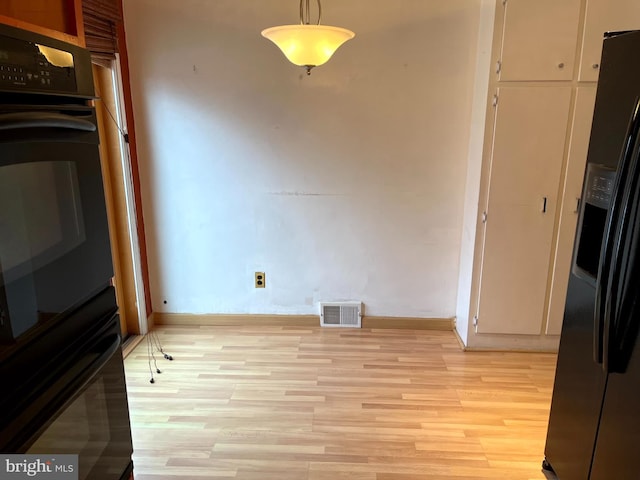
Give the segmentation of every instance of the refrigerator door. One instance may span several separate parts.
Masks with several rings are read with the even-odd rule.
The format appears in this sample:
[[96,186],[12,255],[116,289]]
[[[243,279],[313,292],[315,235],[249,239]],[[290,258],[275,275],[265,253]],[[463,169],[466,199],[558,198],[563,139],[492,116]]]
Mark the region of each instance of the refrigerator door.
[[[640,323],[640,132],[635,137],[631,158],[626,199],[617,256],[613,263],[610,286],[610,327],[605,329],[604,356],[609,368],[609,375],[603,405],[590,480],[636,480],[640,474],[640,457],[637,452],[640,441],[640,415],[637,410],[640,393],[640,349],[637,344]],[[640,37],[637,44],[640,49]]]
[[[605,311],[605,325],[603,339],[603,360],[608,373],[625,373],[634,350],[638,332],[640,307],[638,302],[640,278],[640,129],[634,135],[629,172],[623,199],[620,222],[613,252],[607,291],[607,301]],[[640,113],[640,98],[637,107]]]
[[635,216],[634,204],[637,193],[639,168],[637,150],[640,133],[640,96],[635,101],[613,191],[613,198],[610,204],[605,233],[602,245],[601,258],[596,287],[596,314],[594,321],[596,360],[603,365],[603,369],[608,373],[612,371],[611,360],[614,356],[611,351],[616,349],[614,333],[620,320],[622,297],[625,292],[624,286],[626,275],[632,271],[627,268],[630,251],[630,234]]
[[593,360],[593,322],[595,306],[595,290],[591,283],[572,274],[569,283],[553,395],[545,452],[546,460],[555,471],[560,480],[587,480],[589,474],[606,380],[606,375],[600,365]]
[[[607,381],[607,372],[594,359],[594,346],[601,344],[594,334],[596,303],[596,289],[591,282],[572,273],[569,282],[545,452],[546,459],[560,480],[584,480],[589,479]],[[612,37],[605,40],[587,163],[617,169],[629,134],[629,122],[640,94],[640,61],[636,60],[640,47],[640,32],[631,32]],[[629,398],[623,392],[611,397],[612,409],[616,410],[615,403],[626,397],[626,406],[614,413],[623,416],[636,411],[637,396],[640,392],[640,357],[638,360],[637,392],[629,392]],[[620,447],[618,425],[612,422],[610,426],[599,431],[609,431],[605,441],[612,450]],[[601,468],[610,468],[603,444],[597,443],[603,457]],[[595,480],[632,478],[611,476],[609,472],[603,476],[590,478]],[[631,450],[640,443],[631,441],[626,447]],[[634,431],[640,432],[640,425],[634,425]],[[633,358],[627,375],[632,372]]]
[[[637,449],[640,444],[640,415],[638,411],[638,399],[640,395],[640,349],[636,347],[632,351],[624,374],[618,373],[611,373],[608,380],[594,456],[590,480],[638,480],[640,473],[640,456]],[[633,318],[633,322],[637,325],[638,317]],[[635,334],[637,338],[637,326]]]

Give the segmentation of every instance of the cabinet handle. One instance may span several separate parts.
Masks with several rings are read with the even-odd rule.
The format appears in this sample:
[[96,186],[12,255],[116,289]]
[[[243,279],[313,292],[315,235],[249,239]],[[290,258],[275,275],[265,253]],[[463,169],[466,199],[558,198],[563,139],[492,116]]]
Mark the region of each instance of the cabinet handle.
[[544,197],[543,198],[543,202],[542,213],[546,213],[547,211],[547,200],[548,200],[546,196]]
[[594,63],[593,65],[592,63],[592,67],[593,69],[597,69],[599,68],[599,64],[598,63]]
[[579,213],[581,201],[581,199],[580,197],[576,197],[576,207],[574,211],[574,213]]
[[559,69],[563,69],[565,67],[565,63],[564,62],[560,62],[559,64],[558,62],[558,67]]

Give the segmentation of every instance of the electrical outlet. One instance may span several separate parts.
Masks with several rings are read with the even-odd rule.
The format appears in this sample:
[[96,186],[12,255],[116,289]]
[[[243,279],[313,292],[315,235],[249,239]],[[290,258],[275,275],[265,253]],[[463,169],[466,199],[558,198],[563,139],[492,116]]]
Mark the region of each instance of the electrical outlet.
[[266,284],[266,279],[265,272],[255,272],[255,288],[265,288]]

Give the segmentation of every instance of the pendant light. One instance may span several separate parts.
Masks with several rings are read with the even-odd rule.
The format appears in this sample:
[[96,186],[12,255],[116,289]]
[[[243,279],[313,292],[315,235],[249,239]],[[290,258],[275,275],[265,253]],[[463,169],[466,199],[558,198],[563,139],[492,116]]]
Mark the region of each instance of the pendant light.
[[284,54],[289,61],[296,65],[305,67],[309,76],[312,68],[326,63],[341,45],[355,36],[354,32],[339,27],[320,25],[322,10],[320,0],[316,0],[318,8],[318,18],[316,24],[312,25],[310,21],[311,14],[309,6],[310,0],[300,0],[300,25],[285,25],[268,28],[261,32],[264,37],[272,41]]

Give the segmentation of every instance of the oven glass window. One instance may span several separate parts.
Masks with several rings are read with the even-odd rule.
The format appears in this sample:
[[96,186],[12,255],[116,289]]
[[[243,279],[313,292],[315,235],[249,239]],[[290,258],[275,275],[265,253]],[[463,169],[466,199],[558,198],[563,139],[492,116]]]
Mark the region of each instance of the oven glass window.
[[85,137],[84,141],[69,141],[0,142],[0,344],[10,344],[46,329],[107,287],[113,274],[113,268],[98,146]]
[[61,454],[70,453],[79,455],[79,480],[89,479],[89,474],[96,466],[104,455],[111,437],[105,391],[104,381],[98,380],[91,385],[85,392],[69,405],[36,441],[27,452],[35,454]]
[[58,258],[82,242],[85,238],[81,199],[79,195],[78,179],[75,164],[71,162],[40,162],[12,165],[0,169],[0,200],[4,208],[0,209],[0,257],[5,280],[10,282],[18,277]]
[[83,243],[86,239],[82,202],[79,187],[79,181],[75,163],[68,161],[31,162],[0,167],[0,281],[4,289],[7,314],[11,318],[12,336],[17,337],[39,321],[46,320],[47,315],[55,315],[60,309],[60,298],[39,294],[42,287],[36,272],[47,267]]

